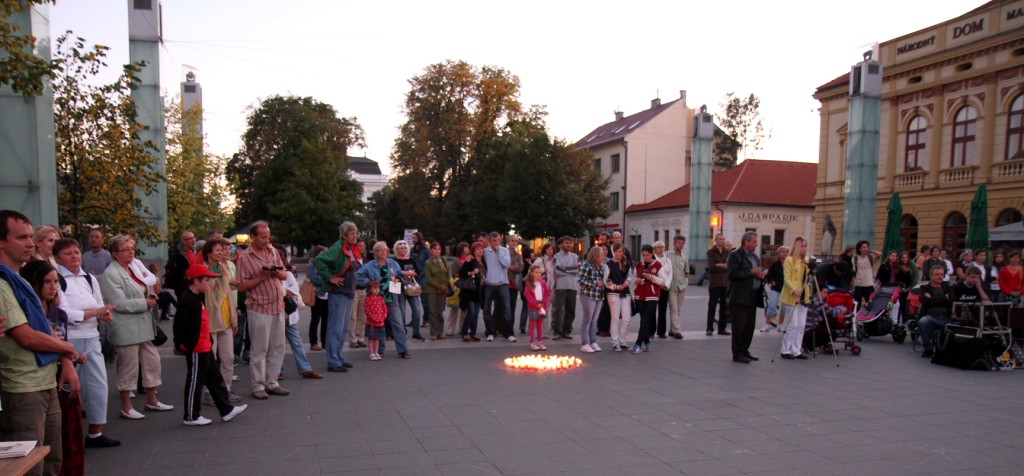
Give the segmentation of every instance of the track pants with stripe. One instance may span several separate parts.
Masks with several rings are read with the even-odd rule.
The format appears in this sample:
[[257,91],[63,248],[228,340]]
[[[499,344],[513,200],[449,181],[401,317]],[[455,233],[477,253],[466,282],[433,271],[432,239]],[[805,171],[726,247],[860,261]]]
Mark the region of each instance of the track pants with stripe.
[[184,421],[192,421],[200,417],[200,413],[202,390],[204,386],[208,388],[221,417],[231,413],[233,406],[228,399],[228,391],[220,371],[220,365],[214,357],[212,352],[203,352],[201,353],[191,353],[186,356],[187,372],[184,393]]

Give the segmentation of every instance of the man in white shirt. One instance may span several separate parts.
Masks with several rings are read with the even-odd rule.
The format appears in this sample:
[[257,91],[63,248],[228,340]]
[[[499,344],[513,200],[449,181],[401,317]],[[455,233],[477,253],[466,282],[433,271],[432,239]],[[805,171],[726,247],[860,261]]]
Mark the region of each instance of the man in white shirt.
[[685,298],[689,275],[689,263],[683,252],[685,237],[678,235],[673,238],[673,249],[665,254],[672,265],[672,279],[668,287],[669,295],[670,335],[676,339],[682,339],[681,328],[681,309]]
[[512,263],[509,250],[500,246],[500,233],[492,232],[489,236],[488,245],[484,250],[485,275],[484,284],[484,318],[487,337],[487,341],[493,341],[495,334],[490,303],[494,303],[494,311],[502,313],[504,337],[510,342],[516,342],[510,304],[508,271]]
[[54,243],[53,255],[58,264],[58,272],[61,278],[60,307],[68,316],[67,336],[75,351],[87,355],[86,361],[77,367],[80,382],[83,406],[88,423],[88,436],[85,441],[86,448],[119,446],[120,442],[102,434],[102,425],[106,424],[108,393],[108,383],[105,363],[101,348],[98,329],[98,322],[109,322],[113,319],[109,311],[114,308],[114,304],[104,305],[98,279],[81,268],[82,256],[77,242],[69,238],[63,238]]

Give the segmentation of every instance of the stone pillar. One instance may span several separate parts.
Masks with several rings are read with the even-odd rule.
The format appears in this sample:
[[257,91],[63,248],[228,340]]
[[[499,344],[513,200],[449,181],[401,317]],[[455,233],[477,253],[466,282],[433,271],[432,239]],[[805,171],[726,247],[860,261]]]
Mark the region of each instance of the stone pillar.
[[[35,226],[47,224],[58,225],[58,215],[55,144],[54,140],[53,89],[49,78],[43,78],[44,88],[39,96],[28,98],[13,92],[9,85],[0,86],[0,147],[3,171],[0,175],[0,208],[16,210],[27,215]],[[31,5],[24,11],[6,19],[13,25],[19,27],[19,35],[33,35],[36,39],[33,54],[44,61],[51,61],[51,41],[49,21],[49,4]]]
[[992,176],[992,164],[1003,159],[1000,155],[1005,154],[1005,149],[996,151],[994,145],[997,123],[996,119],[997,111],[996,105],[997,99],[997,80],[994,75],[985,75],[986,85],[983,108],[983,127],[980,133],[981,140],[975,142],[978,151],[976,164],[978,167],[975,172],[973,184],[984,184],[989,182]]
[[[161,5],[158,1],[148,0],[127,0],[129,16],[129,53],[131,62],[146,62],[138,76],[140,80],[138,87],[132,90],[132,97],[136,104],[139,123],[149,127],[139,132],[139,139],[143,141],[150,140],[156,147],[156,162],[151,169],[162,176],[166,176],[165,130],[164,115],[159,76],[159,48],[162,37]],[[167,237],[167,221],[166,180],[160,180],[154,193],[147,195],[138,192],[143,205],[149,210],[148,214],[140,213],[144,218],[156,222],[161,236]],[[161,261],[167,257],[167,246],[165,242],[151,247],[141,242],[138,245],[144,261]]]
[[854,66],[851,71],[847,153],[844,193],[845,198],[844,209],[843,245],[861,240],[874,240],[878,175],[879,141],[881,106],[882,64],[871,60],[871,53],[867,52],[863,61]]
[[712,148],[714,128],[713,117],[707,113],[707,106],[701,106],[699,113],[694,116],[694,133],[692,142],[689,216],[688,247],[688,259],[695,269],[702,269],[701,265],[706,259],[706,252],[710,237],[712,154]]

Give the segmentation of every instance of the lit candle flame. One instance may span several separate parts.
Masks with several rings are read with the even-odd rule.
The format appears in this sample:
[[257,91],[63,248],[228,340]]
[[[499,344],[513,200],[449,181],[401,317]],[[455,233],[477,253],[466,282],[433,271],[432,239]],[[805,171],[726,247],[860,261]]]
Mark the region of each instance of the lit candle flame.
[[505,366],[513,369],[534,370],[542,371],[551,370],[564,370],[582,365],[582,360],[576,357],[552,355],[551,356],[541,355],[523,355],[516,357],[511,357],[504,360]]

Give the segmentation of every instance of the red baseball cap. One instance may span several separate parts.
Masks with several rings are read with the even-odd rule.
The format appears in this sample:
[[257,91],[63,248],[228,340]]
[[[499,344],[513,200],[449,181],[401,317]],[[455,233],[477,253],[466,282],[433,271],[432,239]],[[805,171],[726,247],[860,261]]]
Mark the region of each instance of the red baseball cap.
[[195,279],[199,277],[219,277],[220,275],[212,272],[206,265],[196,264],[189,267],[186,272],[188,279]]

